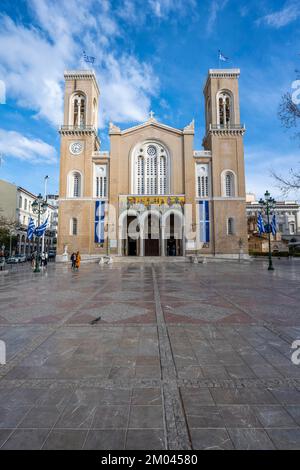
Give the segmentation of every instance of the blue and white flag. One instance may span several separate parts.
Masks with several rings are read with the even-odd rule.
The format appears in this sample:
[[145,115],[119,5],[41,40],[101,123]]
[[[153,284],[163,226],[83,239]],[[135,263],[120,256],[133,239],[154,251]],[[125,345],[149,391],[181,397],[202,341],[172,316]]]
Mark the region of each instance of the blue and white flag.
[[95,208],[95,239],[94,237],[95,243],[104,243],[104,229],[105,209],[105,201],[96,201]]
[[225,62],[229,60],[229,58],[223,55],[224,54],[220,51],[222,50],[219,50],[219,59],[220,61],[224,61]]
[[199,214],[200,236],[200,241],[206,243],[210,242],[210,230],[209,209],[209,201],[205,200],[206,201],[199,201]]
[[43,236],[46,230],[48,223],[48,216],[47,218],[40,226],[35,229],[35,235],[39,237]]
[[264,222],[262,216],[262,215],[260,212],[257,220],[257,227],[260,234],[265,233],[265,229]]
[[277,223],[275,213],[272,218],[271,224],[269,225],[271,225],[271,229],[273,236],[275,236],[277,231]]
[[87,64],[88,63],[94,64],[95,60],[95,57],[91,56],[87,56],[86,52],[84,51],[83,50],[83,54],[84,60]]
[[35,226],[34,222],[32,218],[30,218],[28,225],[27,232],[27,236],[28,240],[31,240],[35,232]]

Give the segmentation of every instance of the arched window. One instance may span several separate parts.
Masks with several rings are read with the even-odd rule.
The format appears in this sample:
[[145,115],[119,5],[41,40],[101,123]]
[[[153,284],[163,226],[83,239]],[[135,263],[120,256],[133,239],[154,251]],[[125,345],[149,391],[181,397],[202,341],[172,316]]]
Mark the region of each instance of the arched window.
[[235,195],[235,178],[233,172],[229,171],[226,171],[224,175],[224,184],[223,182],[224,188],[224,195],[227,197],[234,197]]
[[231,216],[229,219],[228,217],[227,224],[227,234],[229,235],[233,235],[235,231],[234,222],[234,220]]
[[79,172],[75,171],[76,172],[72,172],[69,176],[68,193],[69,197],[81,197],[82,193],[82,182],[81,175]]
[[96,198],[100,198],[107,197],[107,165],[96,165],[95,168],[95,196]]
[[97,105],[97,101],[94,97],[93,104],[93,125],[97,130],[98,124],[98,120]]
[[73,96],[72,101],[72,109],[71,114],[73,117],[73,121],[72,125],[76,127],[85,127],[86,121],[86,99],[84,94],[79,92]]
[[134,154],[133,163],[133,194],[145,194],[152,195],[156,194],[160,195],[168,193],[168,155],[166,149],[160,144],[156,142],[147,142],[137,147]]
[[230,127],[230,124],[233,124],[233,101],[232,96],[229,92],[223,91],[218,94],[217,102],[218,110],[218,125],[221,127]]
[[290,234],[295,234],[295,225],[294,223],[290,223],[289,226],[289,230]]
[[208,164],[198,164],[200,163],[196,164],[196,182],[197,192],[196,190],[197,197],[208,197],[209,195],[209,187],[208,168]]
[[72,218],[71,220],[70,227],[70,231],[71,235],[76,236],[78,232],[78,225],[77,218]]

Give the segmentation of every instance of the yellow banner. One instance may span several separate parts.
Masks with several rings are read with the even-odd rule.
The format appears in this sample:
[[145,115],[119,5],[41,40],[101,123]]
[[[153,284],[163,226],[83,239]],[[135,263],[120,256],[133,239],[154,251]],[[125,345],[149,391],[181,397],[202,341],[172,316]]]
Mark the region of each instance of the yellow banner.
[[129,205],[139,204],[143,204],[146,207],[152,205],[164,205],[171,206],[175,204],[179,204],[183,206],[185,202],[185,197],[183,196],[130,196],[126,198]]

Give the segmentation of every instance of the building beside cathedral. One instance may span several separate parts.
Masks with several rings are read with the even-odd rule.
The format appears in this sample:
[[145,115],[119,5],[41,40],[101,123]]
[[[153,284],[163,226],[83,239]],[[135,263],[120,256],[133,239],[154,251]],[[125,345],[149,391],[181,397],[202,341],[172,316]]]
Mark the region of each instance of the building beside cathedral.
[[204,89],[205,105],[205,135],[203,139],[203,150],[194,149],[194,121],[181,130],[157,121],[151,112],[146,122],[123,130],[111,123],[109,129],[110,151],[102,151],[98,131],[98,113],[101,108],[100,92],[94,71],[67,71],[65,75],[64,122],[60,130],[61,140],[58,252],[58,260],[67,260],[72,252],[79,250],[83,259],[98,258],[106,253],[115,256],[186,256],[190,255],[227,257],[234,258],[248,253],[246,213],[243,136],[246,128],[241,124],[238,87],[239,69],[210,69]]

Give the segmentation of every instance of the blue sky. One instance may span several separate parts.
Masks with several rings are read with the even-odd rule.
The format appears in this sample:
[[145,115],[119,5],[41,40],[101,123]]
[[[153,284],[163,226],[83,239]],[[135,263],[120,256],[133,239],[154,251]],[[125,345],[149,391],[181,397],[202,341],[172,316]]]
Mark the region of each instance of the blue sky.
[[[58,192],[59,156],[59,137],[57,130],[62,121],[63,87],[64,69],[87,68],[82,58],[82,49],[96,58],[95,69],[101,91],[99,115],[102,150],[109,150],[108,125],[110,120],[122,128],[144,121],[152,108],[157,119],[172,126],[182,128],[194,118],[196,126],[195,149],[200,149],[204,130],[204,107],[202,91],[208,68],[218,68],[218,48],[231,59],[225,66],[241,68],[240,87],[241,119],[247,129],[245,140],[246,184],[248,192],[255,192],[258,197],[268,188],[275,196],[281,197],[270,175],[271,168],[284,175],[290,168],[299,165],[299,142],[291,138],[292,133],[282,128],[277,116],[278,105],[282,94],[291,90],[291,86],[296,77],[295,69],[300,69],[300,4],[298,0],[100,0],[19,0],[15,2],[2,0],[0,22],[0,79],[6,84],[6,104],[0,104],[0,149],[3,159],[0,169],[0,177],[16,183],[36,192],[43,191],[43,176],[50,175],[49,192]],[[289,200],[300,195],[291,194]]]

